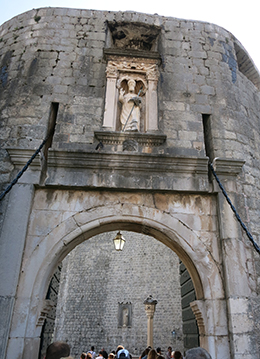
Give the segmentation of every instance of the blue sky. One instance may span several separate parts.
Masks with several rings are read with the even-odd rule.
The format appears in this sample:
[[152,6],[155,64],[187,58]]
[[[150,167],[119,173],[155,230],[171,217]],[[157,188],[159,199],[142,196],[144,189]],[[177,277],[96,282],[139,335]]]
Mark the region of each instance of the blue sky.
[[260,34],[259,7],[257,0],[248,0],[245,2],[240,2],[236,0],[220,0],[216,1],[204,0],[166,0],[157,1],[133,0],[127,1],[109,0],[75,0],[71,1],[65,0],[0,0],[1,9],[0,14],[0,24],[19,14],[34,8],[47,7],[60,7],[118,11],[124,11],[129,10],[152,14],[156,13],[163,16],[167,16],[192,20],[200,20],[216,24],[223,27],[234,35],[242,44],[248,52],[260,71],[260,48],[258,38]]

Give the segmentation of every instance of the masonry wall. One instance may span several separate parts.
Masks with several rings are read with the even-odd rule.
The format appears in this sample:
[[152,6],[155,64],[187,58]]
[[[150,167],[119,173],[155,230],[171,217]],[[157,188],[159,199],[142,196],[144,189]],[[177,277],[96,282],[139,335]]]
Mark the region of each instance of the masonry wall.
[[[94,345],[97,352],[104,347],[109,353],[120,344],[124,345],[132,355],[139,356],[147,345],[147,319],[143,302],[151,295],[158,301],[154,318],[154,347],[161,347],[165,355],[169,345],[183,352],[182,322],[179,271],[179,258],[173,251],[153,238],[132,232],[123,232],[126,242],[122,252],[116,252],[113,247],[113,239],[117,232],[109,232],[94,237],[75,248],[63,261],[63,265],[56,318],[55,338],[69,342],[72,349],[72,355],[76,357]],[[131,325],[123,328],[119,316],[119,303],[131,303]],[[174,329],[176,333],[176,339],[171,335]]]
[[[249,228],[256,242],[260,243],[259,233],[260,163],[259,133],[260,111],[259,75],[246,51],[236,38],[226,30],[212,24],[131,12],[105,12],[56,8],[45,8],[21,14],[0,26],[0,108],[1,130],[0,173],[1,189],[5,188],[19,170],[18,165],[15,169],[7,149],[15,147],[24,150],[37,148],[47,133],[50,125],[50,109],[52,103],[60,103],[51,148],[55,150],[95,152],[97,141],[94,136],[94,130],[101,130],[104,110],[106,83],[104,49],[109,46],[107,21],[153,24],[161,28],[158,43],[158,51],[162,59],[158,87],[159,131],[167,136],[167,141],[159,147],[138,150],[160,156],[177,156],[202,158],[206,155],[212,160],[216,157],[246,160],[242,172],[238,175],[235,188],[228,188],[235,196],[235,204],[243,220]],[[12,194],[1,201],[1,265],[0,272],[2,279],[11,262],[17,265],[7,272],[12,280],[5,281],[1,288],[1,307],[6,315],[2,330],[4,338],[8,336],[10,320],[17,286],[24,245],[21,239],[12,253],[10,245],[13,235],[8,229],[15,219],[22,227],[17,229],[17,239],[26,233],[34,190],[33,185],[39,185],[39,178],[26,180]],[[243,241],[254,258],[246,257],[247,279],[252,293],[246,313],[256,319],[250,337],[252,349],[259,342],[259,280],[260,274],[259,255],[253,251],[246,236],[242,235]],[[207,132],[209,147],[205,148],[204,140],[203,115],[208,117]],[[68,178],[67,187],[74,189],[77,175]],[[90,186],[110,186],[99,178],[97,183],[93,181]],[[117,148],[109,145],[103,153],[114,154]],[[242,350],[234,333],[235,348],[238,352]],[[55,185],[60,186],[62,178],[57,177]]]

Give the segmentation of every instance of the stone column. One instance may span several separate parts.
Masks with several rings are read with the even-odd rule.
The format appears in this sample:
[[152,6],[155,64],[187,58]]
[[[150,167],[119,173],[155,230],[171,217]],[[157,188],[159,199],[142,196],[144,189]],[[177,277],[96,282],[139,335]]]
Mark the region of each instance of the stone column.
[[104,128],[111,131],[115,131],[116,129],[116,121],[117,99],[117,90],[116,83],[118,75],[118,72],[116,67],[109,62],[107,66],[106,72],[107,76],[106,95],[105,104],[105,108],[103,122],[103,128]]
[[153,318],[155,310],[156,304],[157,304],[157,300],[154,300],[151,295],[144,301],[145,307],[145,309],[147,317],[147,346],[151,346],[153,349]]
[[147,132],[156,131],[158,130],[158,103],[157,88],[158,78],[159,74],[157,65],[152,65],[147,71],[148,89],[147,93],[146,106],[146,129],[145,129]]

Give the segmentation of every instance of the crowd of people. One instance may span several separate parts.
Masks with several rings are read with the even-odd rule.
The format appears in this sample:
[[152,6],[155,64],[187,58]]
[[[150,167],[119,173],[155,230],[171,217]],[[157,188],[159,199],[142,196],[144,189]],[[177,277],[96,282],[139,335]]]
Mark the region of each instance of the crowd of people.
[[[177,350],[173,351],[169,345],[166,355],[163,357],[161,349],[159,346],[156,350],[148,346],[142,353],[138,359],[212,359],[209,353],[204,349],[200,347],[187,350],[184,357],[181,352]],[[121,345],[119,345],[115,351],[112,351],[109,355],[103,347],[97,354],[93,345],[88,352],[82,352],[80,359],[132,359],[132,357],[128,350]],[[70,347],[67,343],[61,342],[54,342],[47,347],[45,359],[75,359],[70,356]]]

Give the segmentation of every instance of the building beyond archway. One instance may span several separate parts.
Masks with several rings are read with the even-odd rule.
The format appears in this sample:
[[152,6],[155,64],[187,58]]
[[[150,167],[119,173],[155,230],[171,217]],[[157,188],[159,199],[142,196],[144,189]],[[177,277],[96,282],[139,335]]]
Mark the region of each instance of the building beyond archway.
[[[147,321],[143,303],[148,294],[157,299],[158,303],[154,320],[154,347],[161,347],[165,355],[169,345],[174,349],[183,351],[199,345],[199,334],[194,315],[189,305],[196,297],[192,283],[185,267],[173,251],[151,237],[130,232],[123,232],[127,240],[123,252],[115,252],[112,240],[117,232],[108,232],[94,237],[78,246],[62,261],[61,285],[60,281],[60,266],[54,274],[47,295],[47,299],[51,299],[55,304],[51,312],[47,317],[41,335],[43,343],[41,347],[42,359],[48,345],[54,340],[63,340],[70,343],[72,347],[72,355],[76,357],[88,349],[91,343],[95,345],[96,351],[104,347],[109,353],[116,348],[119,343],[123,344],[133,356],[140,356],[147,342]],[[128,306],[129,316],[129,323],[124,325],[121,316],[123,306]],[[52,316],[55,308],[56,315]]]

